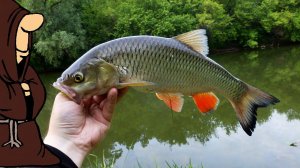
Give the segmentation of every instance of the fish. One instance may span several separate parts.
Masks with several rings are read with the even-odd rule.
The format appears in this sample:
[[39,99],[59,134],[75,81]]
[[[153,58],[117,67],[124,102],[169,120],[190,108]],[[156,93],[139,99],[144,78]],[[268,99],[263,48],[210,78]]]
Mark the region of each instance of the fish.
[[89,50],[66,69],[53,85],[56,88],[78,103],[83,99],[99,94],[105,94],[113,87],[119,89],[127,87],[133,87],[141,91],[155,93],[158,99],[163,101],[167,106],[175,112],[181,112],[184,102],[184,96],[188,96],[192,97],[200,113],[205,114],[211,113],[217,109],[219,102],[219,98],[214,94],[219,94],[227,98],[231,104],[244,131],[251,136],[256,124],[257,116],[257,108],[279,103],[279,99],[269,94],[246,83],[234,76],[220,65],[207,56],[209,52],[208,41],[205,29],[198,29],[170,38],[146,35],[125,37],[112,40],[98,45]]

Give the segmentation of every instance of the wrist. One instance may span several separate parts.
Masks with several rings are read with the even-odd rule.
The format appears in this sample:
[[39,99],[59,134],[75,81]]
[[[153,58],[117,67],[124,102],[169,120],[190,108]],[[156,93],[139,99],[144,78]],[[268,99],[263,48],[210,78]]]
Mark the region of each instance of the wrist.
[[53,135],[48,133],[44,140],[44,143],[51,146],[56,148],[62,152],[66,155],[80,168],[85,157],[88,153],[87,151],[83,150],[80,148],[74,143],[72,141],[60,136]]

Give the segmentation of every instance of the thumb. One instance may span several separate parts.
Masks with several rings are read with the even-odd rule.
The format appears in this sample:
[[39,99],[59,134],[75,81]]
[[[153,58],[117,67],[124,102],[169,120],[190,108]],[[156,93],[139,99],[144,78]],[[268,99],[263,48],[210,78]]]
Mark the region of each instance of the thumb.
[[115,106],[117,102],[117,96],[118,94],[117,89],[113,88],[108,92],[107,98],[104,103],[103,108],[103,116],[106,120],[110,122],[114,111]]
[[30,32],[38,30],[42,25],[44,21],[44,18],[42,14],[29,14],[24,16],[20,23],[20,27],[21,27],[23,31],[28,32]]

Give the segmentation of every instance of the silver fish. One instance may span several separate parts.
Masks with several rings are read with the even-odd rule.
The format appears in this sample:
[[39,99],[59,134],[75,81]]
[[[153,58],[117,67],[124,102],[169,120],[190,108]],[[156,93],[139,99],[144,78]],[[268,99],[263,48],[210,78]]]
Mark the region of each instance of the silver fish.
[[152,36],[133,36],[116,39],[99,45],[91,49],[64,71],[62,75],[53,85],[78,103],[84,98],[97,94],[105,94],[111,87],[121,88],[131,86],[147,92],[155,92],[158,98],[164,101],[166,105],[176,112],[181,112],[184,100],[182,95],[192,96],[198,108],[201,113],[208,113],[216,110],[219,100],[214,93],[220,94],[226,97],[232,105],[236,113],[242,127],[247,134],[251,135],[254,130],[256,122],[256,111],[258,107],[263,107],[280,102],[277,98],[249,85],[235,77],[219,64],[207,57],[208,49],[206,31],[202,29],[185,33],[172,38],[168,38]]

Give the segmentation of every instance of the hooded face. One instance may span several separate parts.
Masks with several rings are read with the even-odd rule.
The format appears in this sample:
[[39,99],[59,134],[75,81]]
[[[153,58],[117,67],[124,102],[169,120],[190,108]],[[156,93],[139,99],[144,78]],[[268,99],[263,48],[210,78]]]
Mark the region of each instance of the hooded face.
[[[45,90],[37,74],[29,64],[29,54],[32,44],[32,33],[42,25],[43,19],[42,15],[36,14],[32,14],[13,0],[1,0],[0,3],[0,91],[1,95],[0,99],[1,105],[0,109],[7,109],[4,111],[0,110],[1,116],[17,120],[33,119],[37,116],[45,101]],[[28,103],[24,97],[32,94],[32,100],[34,103]],[[36,18],[31,16],[36,16],[39,15],[40,19],[36,20]],[[23,61],[18,61],[17,57],[21,57]]]
[[[18,73],[16,56],[17,48],[20,47],[17,43],[18,42],[17,38],[18,31],[21,22],[25,16],[29,14],[29,11],[21,7],[16,3],[12,1],[4,0],[5,3],[10,5],[5,6],[5,7],[1,5],[0,10],[1,10],[0,21],[0,50],[1,54],[0,55],[0,61],[3,63],[0,67],[0,75],[5,81],[9,82],[13,82],[22,81],[24,76],[24,72],[26,71],[28,64],[28,56],[26,59],[21,73],[22,74]],[[28,32],[25,39],[26,45],[27,52],[31,47],[31,32]],[[19,42],[20,43],[23,41],[21,40]]]
[[[25,9],[20,6],[15,2],[10,0],[1,0],[1,5],[0,9],[1,13],[0,18],[0,53],[0,61],[3,63],[0,67],[0,75],[5,81],[14,82],[18,81],[18,82],[22,81],[26,72],[28,66],[29,60],[29,50],[31,49],[32,39],[32,32],[38,29],[42,25],[43,21],[43,16],[39,14],[31,14]],[[17,69],[17,63],[21,63],[21,59],[25,61],[21,69]],[[6,4],[5,6],[2,4]]]
[[87,98],[94,95],[100,94],[100,95],[105,93],[111,88],[115,86],[119,83],[119,78],[118,73],[115,67],[101,59],[93,59],[89,60],[85,63],[81,63],[81,58],[71,65],[53,85],[54,87],[58,89],[79,104],[83,98]]

